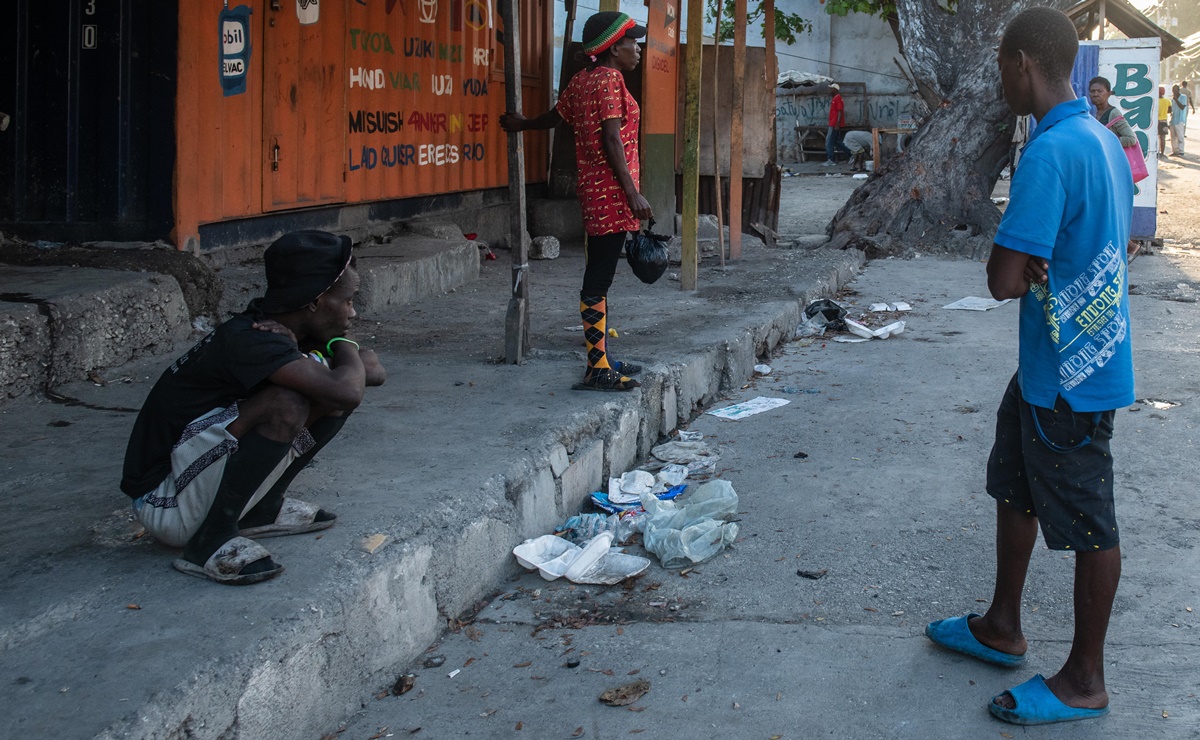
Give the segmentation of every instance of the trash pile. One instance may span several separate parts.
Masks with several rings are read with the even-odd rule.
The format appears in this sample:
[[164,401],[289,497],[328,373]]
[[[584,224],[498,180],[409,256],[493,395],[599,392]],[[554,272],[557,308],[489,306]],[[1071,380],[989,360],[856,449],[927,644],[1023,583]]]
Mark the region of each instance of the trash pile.
[[519,563],[528,570],[537,570],[546,581],[564,577],[575,583],[611,585],[644,572],[650,566],[650,559],[624,553],[620,547],[641,535],[643,548],[657,557],[663,567],[673,569],[699,563],[716,555],[735,541],[739,526],[730,520],[738,509],[738,496],[729,482],[715,478],[699,484],[689,493],[690,481],[715,475],[719,455],[695,432],[680,431],[680,438],[654,447],[646,466],[609,479],[607,490],[593,493],[590,501],[600,512],[570,516],[554,533],[526,541],[512,550]]
[[832,339],[837,342],[850,343],[866,342],[872,339],[885,339],[903,333],[907,322],[898,319],[899,315],[912,309],[910,304],[902,301],[872,304],[868,312],[862,312],[856,320],[848,317],[849,312],[846,307],[830,299],[818,299],[809,303],[805,309],[802,322],[796,330],[795,338],[824,336],[827,332],[839,334]]

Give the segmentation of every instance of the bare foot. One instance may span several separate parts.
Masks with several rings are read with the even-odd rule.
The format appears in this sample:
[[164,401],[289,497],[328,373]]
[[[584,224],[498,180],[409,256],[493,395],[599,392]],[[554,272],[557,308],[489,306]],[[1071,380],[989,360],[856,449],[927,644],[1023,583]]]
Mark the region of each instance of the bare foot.
[[987,616],[973,618],[968,621],[968,627],[974,637],[981,643],[996,650],[1013,655],[1024,655],[1028,648],[1027,642],[1022,633],[1013,634],[986,621]]

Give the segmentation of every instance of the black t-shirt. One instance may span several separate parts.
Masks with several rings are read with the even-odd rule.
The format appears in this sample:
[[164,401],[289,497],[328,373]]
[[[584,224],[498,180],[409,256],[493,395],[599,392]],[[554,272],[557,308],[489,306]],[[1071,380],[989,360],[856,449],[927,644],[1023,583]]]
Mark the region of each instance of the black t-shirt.
[[295,343],[283,335],[253,328],[251,324],[264,317],[254,300],[245,311],[230,318],[179,358],[163,373],[150,392],[134,425],[126,452],[121,489],[132,498],[137,498],[157,487],[171,471],[170,456],[186,425],[214,409],[228,407],[236,401],[251,396],[266,385],[268,377],[284,365],[304,357]]

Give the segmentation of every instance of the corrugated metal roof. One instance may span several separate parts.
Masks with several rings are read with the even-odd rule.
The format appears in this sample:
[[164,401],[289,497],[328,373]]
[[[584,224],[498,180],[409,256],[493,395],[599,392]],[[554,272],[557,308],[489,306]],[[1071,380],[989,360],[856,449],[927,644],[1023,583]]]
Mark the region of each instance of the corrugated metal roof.
[[1162,40],[1161,55],[1163,59],[1177,54],[1185,48],[1185,42],[1157,25],[1126,0],[1084,0],[1064,11],[1074,21],[1082,39],[1089,37],[1099,23],[1098,13],[1100,2],[1105,2],[1105,19],[1130,38],[1147,38],[1157,36]]

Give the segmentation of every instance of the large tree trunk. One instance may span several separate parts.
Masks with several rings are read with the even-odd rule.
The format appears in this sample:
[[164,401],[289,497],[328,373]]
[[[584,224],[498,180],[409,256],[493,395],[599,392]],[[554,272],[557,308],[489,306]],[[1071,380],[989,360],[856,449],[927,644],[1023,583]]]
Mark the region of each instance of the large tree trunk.
[[995,50],[1006,24],[1021,11],[1036,4],[1065,8],[1072,0],[964,0],[955,4],[956,12],[950,13],[931,0],[897,0],[899,42],[919,86],[936,94],[941,103],[910,140],[903,153],[891,158],[871,179],[859,187],[827,227],[835,248],[859,248],[872,258],[891,255],[905,256],[917,251],[955,252],[980,257],[989,249],[1001,215],[989,198],[1009,150],[1014,119],[1002,96]]

